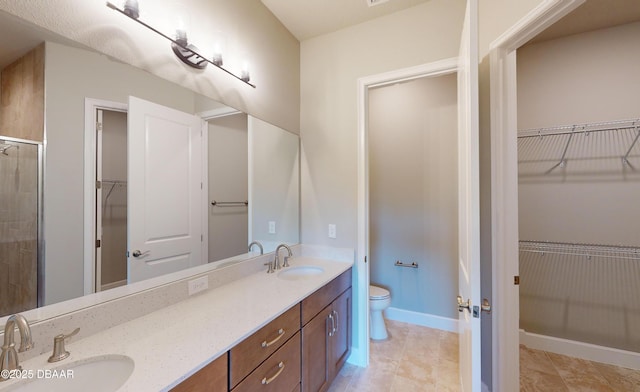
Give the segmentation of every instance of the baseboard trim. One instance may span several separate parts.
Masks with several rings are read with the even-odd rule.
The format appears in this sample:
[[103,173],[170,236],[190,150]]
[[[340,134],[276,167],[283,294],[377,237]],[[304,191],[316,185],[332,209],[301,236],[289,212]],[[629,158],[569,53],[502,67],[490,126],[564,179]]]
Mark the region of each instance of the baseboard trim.
[[520,343],[530,348],[538,349],[546,351],[602,363],[614,365],[632,369],[640,370],[640,353],[623,350],[565,339],[531,333],[521,329],[520,332]]
[[384,311],[385,317],[390,320],[399,321],[417,325],[425,326],[431,328],[443,330],[457,333],[459,332],[458,325],[458,320],[430,314],[412,311],[391,307]]

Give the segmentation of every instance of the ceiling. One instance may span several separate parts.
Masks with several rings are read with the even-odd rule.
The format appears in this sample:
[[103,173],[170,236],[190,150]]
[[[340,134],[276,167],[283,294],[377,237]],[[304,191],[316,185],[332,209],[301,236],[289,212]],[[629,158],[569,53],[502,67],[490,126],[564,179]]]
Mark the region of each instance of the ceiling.
[[26,53],[45,40],[63,43],[68,45],[79,46],[79,44],[72,42],[44,29],[38,27],[19,18],[4,12],[0,11],[0,70],[12,62]]
[[534,43],[599,29],[609,27],[640,21],[640,0],[587,0],[585,3],[550,27],[545,30],[528,43]]
[[300,42],[301,41],[338,30],[424,3],[430,0],[393,0],[370,7],[367,4],[367,0],[260,0]]
[[[301,41],[316,36],[324,34],[402,10],[430,0],[393,0],[368,8],[366,0],[321,0],[317,1],[305,0],[261,0],[288,29]],[[532,43],[632,22],[640,20],[640,0],[587,0],[584,4],[530,41]],[[52,33],[45,31],[4,12],[0,12],[1,23],[0,24],[0,69],[42,42],[44,36],[47,40],[59,42],[63,39]]]

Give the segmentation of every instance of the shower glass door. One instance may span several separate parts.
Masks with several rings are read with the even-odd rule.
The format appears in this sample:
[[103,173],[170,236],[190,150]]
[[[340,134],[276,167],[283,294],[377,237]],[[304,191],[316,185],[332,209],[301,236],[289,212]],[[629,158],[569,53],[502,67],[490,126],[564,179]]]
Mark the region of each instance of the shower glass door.
[[39,265],[39,239],[40,221],[39,217],[41,164],[42,147],[39,143],[0,136],[0,272],[0,317],[32,309],[38,307]]

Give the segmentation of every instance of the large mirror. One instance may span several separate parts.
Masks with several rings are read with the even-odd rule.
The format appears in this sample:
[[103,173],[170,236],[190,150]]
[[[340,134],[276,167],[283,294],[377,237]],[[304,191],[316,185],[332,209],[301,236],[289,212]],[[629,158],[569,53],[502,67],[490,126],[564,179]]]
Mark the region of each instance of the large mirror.
[[[258,241],[265,252],[271,251],[280,243],[299,243],[299,143],[298,136],[182,87],[36,28],[10,15],[0,12],[0,68],[2,72],[0,124],[0,265],[13,273],[0,274],[0,317],[106,290],[118,290],[132,281],[130,263],[135,249],[129,249],[131,185],[127,174],[137,157],[128,146],[128,97],[136,97],[154,104],[201,117],[206,123],[200,142],[202,194],[200,211],[202,234],[199,264],[224,265],[260,254],[259,246],[247,248],[251,242]],[[169,175],[156,191],[168,195],[185,192]],[[181,153],[167,146],[155,155],[169,163]],[[38,84],[42,85],[42,99],[19,92]]]

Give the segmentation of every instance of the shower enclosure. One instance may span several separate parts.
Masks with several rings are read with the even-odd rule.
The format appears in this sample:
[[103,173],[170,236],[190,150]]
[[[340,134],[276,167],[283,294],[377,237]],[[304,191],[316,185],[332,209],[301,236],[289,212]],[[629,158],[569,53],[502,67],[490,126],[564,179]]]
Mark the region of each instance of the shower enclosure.
[[36,308],[40,302],[39,294],[42,290],[40,245],[41,235],[41,212],[42,144],[35,142],[0,136],[0,317]]

